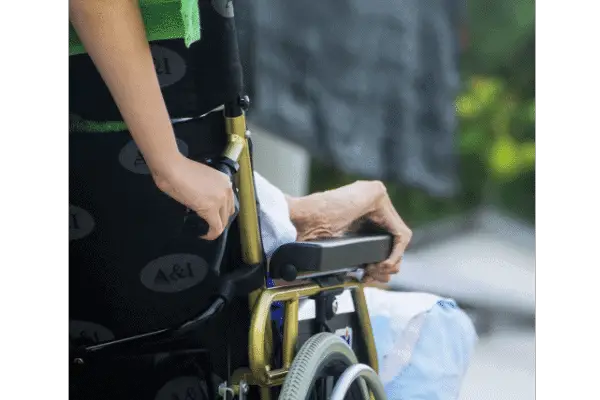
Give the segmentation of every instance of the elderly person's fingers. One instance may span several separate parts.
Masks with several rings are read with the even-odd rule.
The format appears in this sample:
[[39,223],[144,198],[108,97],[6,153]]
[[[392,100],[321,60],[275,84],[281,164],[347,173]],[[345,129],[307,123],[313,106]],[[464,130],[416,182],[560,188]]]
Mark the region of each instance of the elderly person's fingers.
[[393,264],[386,261],[379,263],[375,264],[371,264],[366,267],[367,274],[377,273],[384,274],[395,274],[399,273],[400,269],[400,262]]
[[386,283],[390,281],[390,273],[384,272],[379,268],[378,264],[371,264],[365,268],[365,276],[363,282],[367,283],[373,280],[380,282]]
[[370,275],[375,281],[383,283],[389,283],[391,279],[391,275],[389,274],[382,273],[376,272],[378,273],[373,273],[373,275]]
[[379,269],[385,272],[394,273],[399,273],[399,265],[410,240],[411,233],[406,232],[398,235],[394,236],[394,244],[391,253],[387,259],[379,264]]
[[362,279],[362,283],[366,284],[370,284],[376,281],[369,275],[365,275]]
[[370,277],[366,277],[362,282],[362,284],[366,287],[375,288],[383,290],[390,290],[389,283],[387,283],[377,281]]
[[400,261],[396,263],[390,263],[386,261],[385,262],[379,263],[377,266],[377,270],[382,273],[392,274],[396,274],[400,272],[400,267],[401,263]]
[[390,268],[399,262],[412,237],[412,232],[400,216],[394,207],[389,197],[386,193],[378,204],[378,207],[367,217],[373,222],[386,230],[394,236],[394,240],[392,252],[388,258],[384,263]]

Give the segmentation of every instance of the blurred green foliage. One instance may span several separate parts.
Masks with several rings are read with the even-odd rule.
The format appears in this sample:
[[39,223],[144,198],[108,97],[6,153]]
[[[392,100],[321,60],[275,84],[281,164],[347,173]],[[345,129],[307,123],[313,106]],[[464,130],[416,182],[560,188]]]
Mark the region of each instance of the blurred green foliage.
[[[502,2],[487,0],[469,0],[468,31],[469,46],[461,61],[461,69],[464,80],[463,91],[455,102],[460,123],[456,148],[460,158],[459,174],[461,187],[460,194],[451,199],[436,199],[417,189],[404,187],[391,183],[385,183],[395,205],[408,223],[413,227],[450,215],[468,211],[485,204],[494,205],[513,215],[533,223],[535,219],[535,6],[534,0],[506,0]],[[352,182],[360,177],[346,175],[328,166],[314,161],[311,172],[311,191],[326,190]]]
[[497,77],[510,85],[512,91],[522,97],[533,97],[535,86],[535,0],[505,0],[501,1],[487,0],[467,0],[468,10],[467,28],[469,33],[469,49],[462,58],[465,76],[476,74]]

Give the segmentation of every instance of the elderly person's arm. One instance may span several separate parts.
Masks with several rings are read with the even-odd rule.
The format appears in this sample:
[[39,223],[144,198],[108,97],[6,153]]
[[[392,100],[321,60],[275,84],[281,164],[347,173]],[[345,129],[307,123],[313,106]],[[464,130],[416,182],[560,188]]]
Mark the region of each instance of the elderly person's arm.
[[412,236],[412,232],[406,225],[395,209],[387,193],[385,186],[380,181],[359,181],[330,191],[321,192],[302,197],[296,197],[286,196],[292,222],[297,229],[299,242],[314,239],[340,236],[349,231],[355,230],[361,222],[369,221],[391,233],[394,237],[393,249],[388,259],[378,264],[368,266],[366,270],[368,281],[372,279],[382,282],[388,282],[391,275],[399,272],[399,265],[403,254]]

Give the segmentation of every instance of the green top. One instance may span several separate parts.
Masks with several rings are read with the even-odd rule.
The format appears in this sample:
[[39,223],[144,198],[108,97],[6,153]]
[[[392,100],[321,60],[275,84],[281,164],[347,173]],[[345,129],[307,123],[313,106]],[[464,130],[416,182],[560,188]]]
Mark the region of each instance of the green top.
[[[201,38],[198,0],[139,0],[142,15],[146,29],[146,33],[148,41],[175,39],[183,38],[187,47]],[[87,121],[75,115],[70,115],[70,130],[78,132],[113,132],[128,129],[123,121],[109,121],[105,122]],[[85,48],[70,23],[69,25],[69,55],[86,54]]]
[[[193,43],[200,40],[200,23],[198,3],[197,0],[139,0],[142,15],[146,29],[147,37],[148,41],[172,39],[178,39],[183,38],[188,47]],[[71,24],[69,26],[69,55],[82,54],[86,52]]]

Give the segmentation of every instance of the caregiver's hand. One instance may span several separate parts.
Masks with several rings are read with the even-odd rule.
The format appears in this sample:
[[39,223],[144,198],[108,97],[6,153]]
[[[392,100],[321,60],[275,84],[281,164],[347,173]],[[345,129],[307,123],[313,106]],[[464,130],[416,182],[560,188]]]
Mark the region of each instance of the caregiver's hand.
[[209,224],[210,228],[207,234],[201,238],[212,241],[221,235],[235,209],[234,196],[231,180],[227,175],[213,168],[189,159],[180,154],[171,158],[167,166],[160,168],[151,168],[156,185],[162,191],[191,210],[195,212]]

